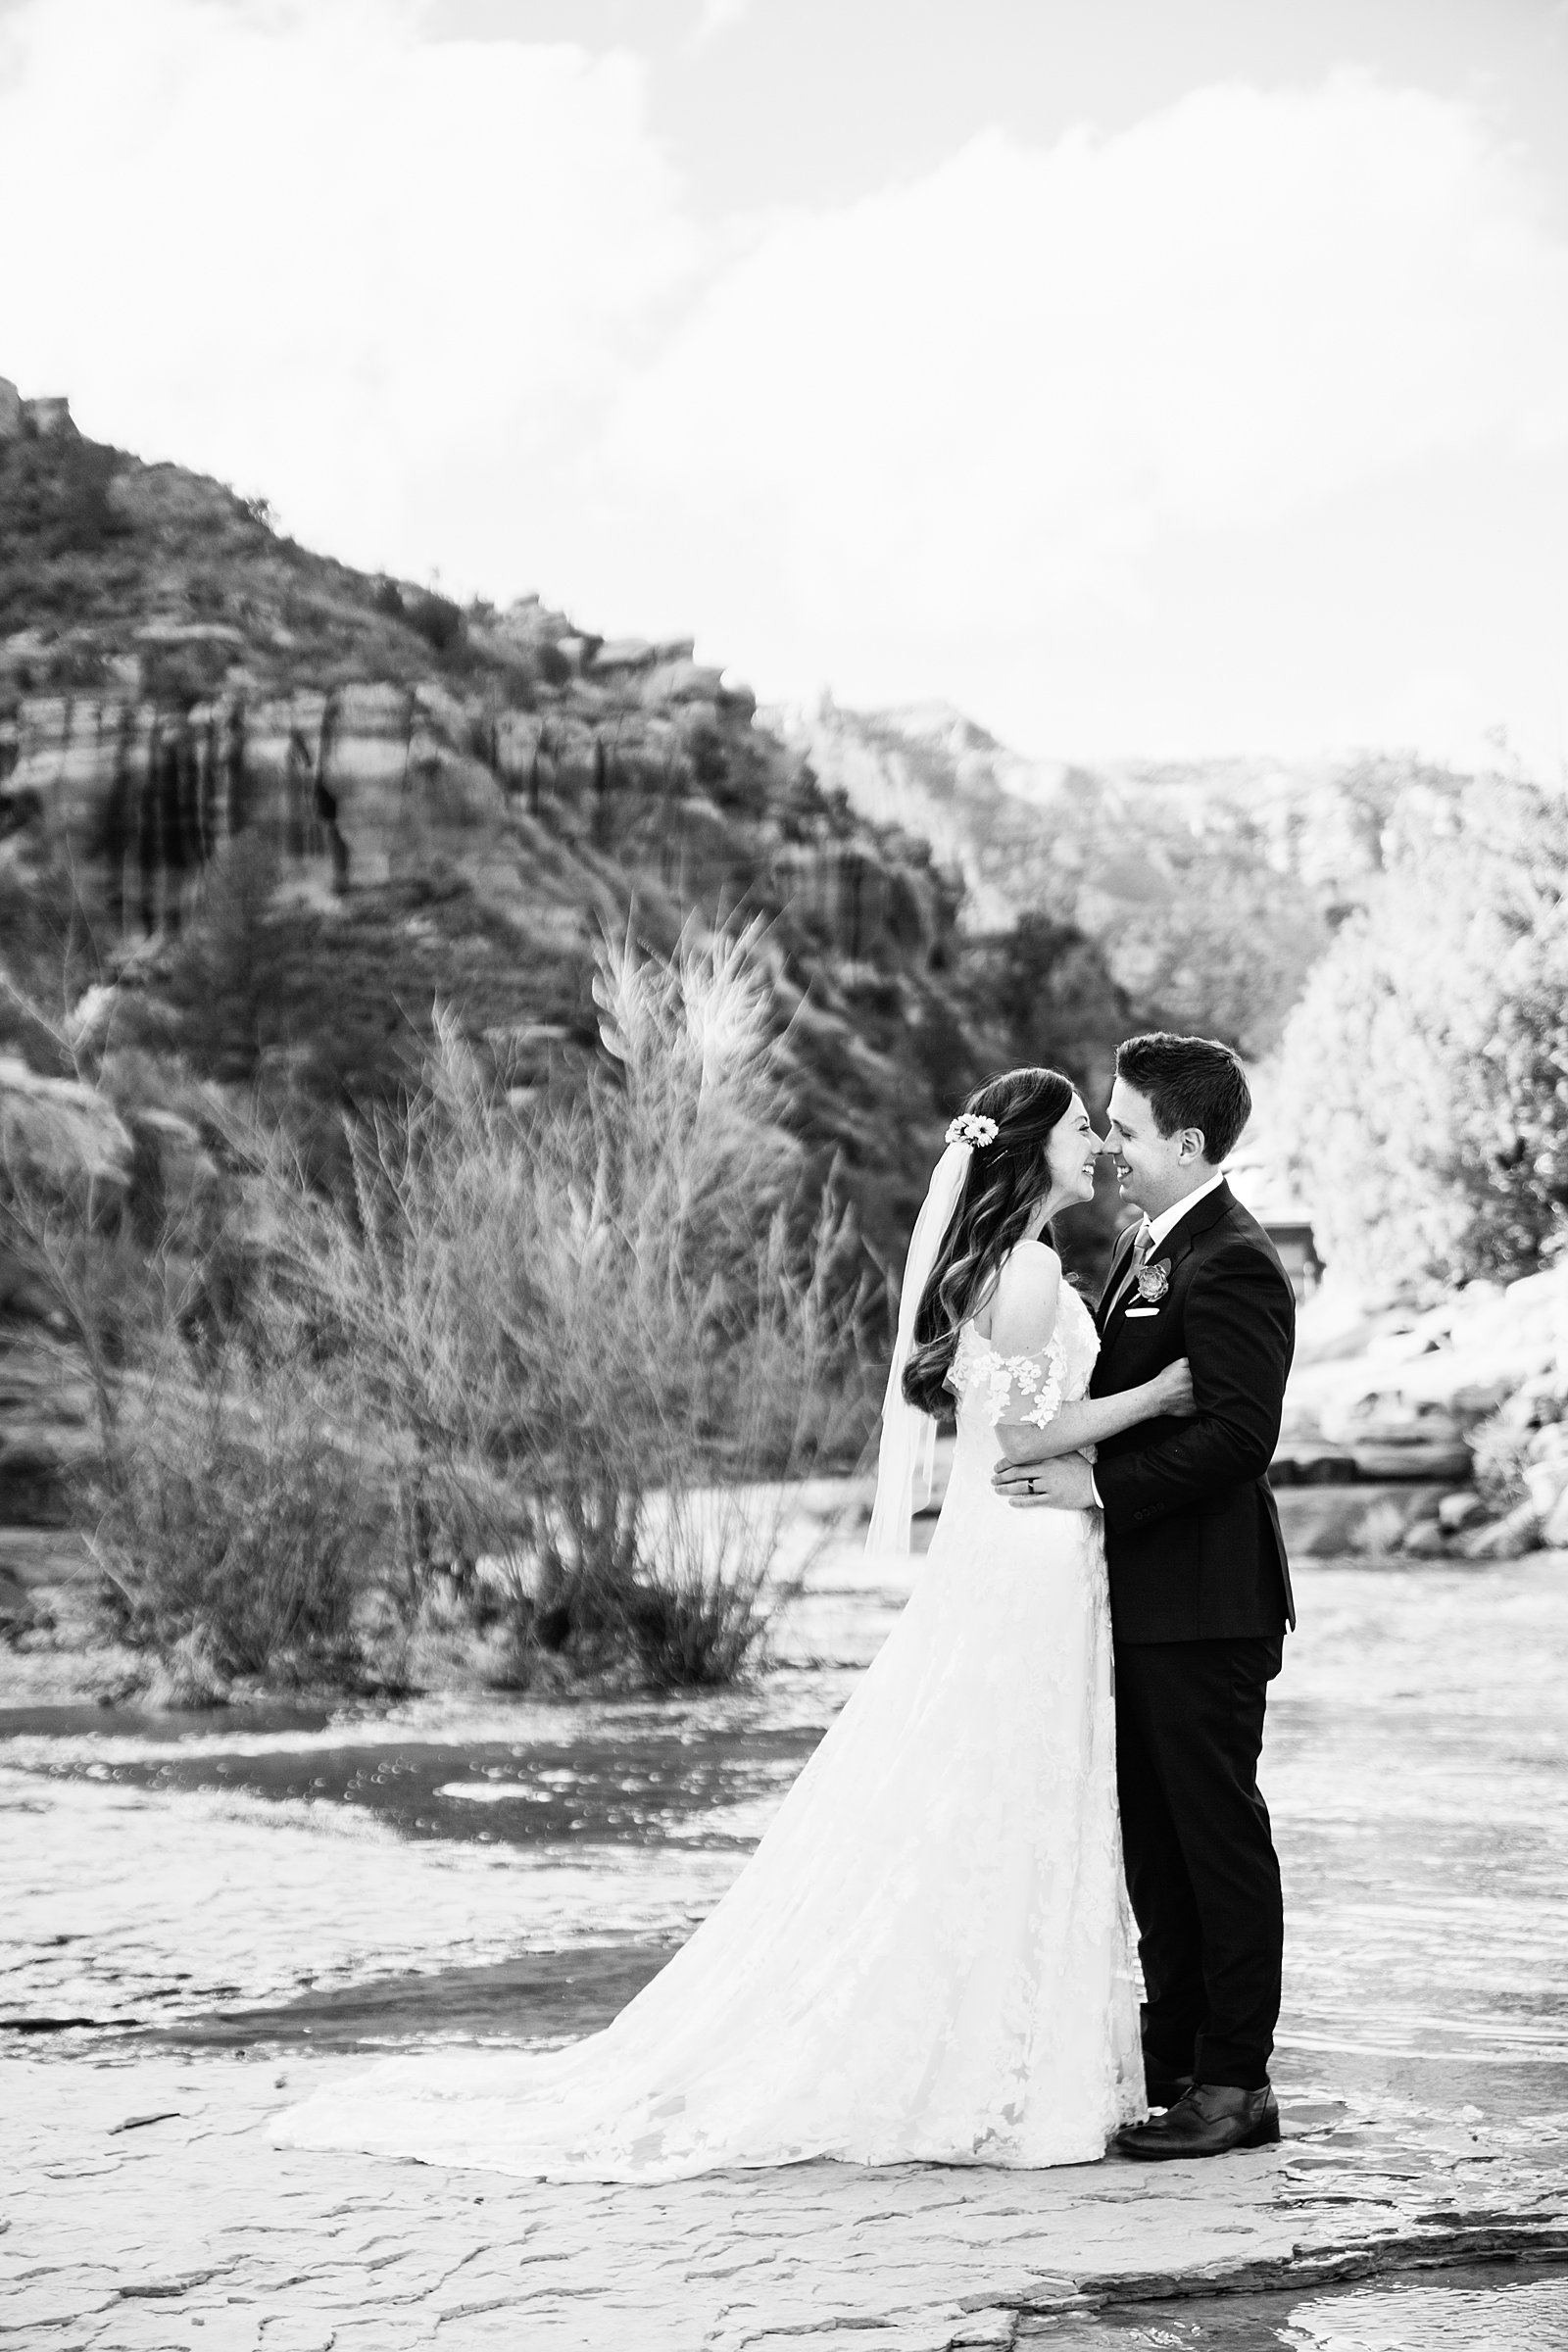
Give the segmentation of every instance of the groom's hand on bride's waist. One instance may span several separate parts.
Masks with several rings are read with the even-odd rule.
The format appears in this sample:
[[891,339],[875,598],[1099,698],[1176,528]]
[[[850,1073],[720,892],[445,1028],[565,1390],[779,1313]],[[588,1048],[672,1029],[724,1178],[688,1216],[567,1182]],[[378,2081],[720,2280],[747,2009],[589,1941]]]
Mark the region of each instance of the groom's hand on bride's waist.
[[1096,1508],[1099,1501],[1091,1466],[1082,1454],[1072,1454],[1038,1463],[1001,1461],[991,1476],[994,1488],[1008,1503],[1021,1506],[1039,1505],[1060,1509]]

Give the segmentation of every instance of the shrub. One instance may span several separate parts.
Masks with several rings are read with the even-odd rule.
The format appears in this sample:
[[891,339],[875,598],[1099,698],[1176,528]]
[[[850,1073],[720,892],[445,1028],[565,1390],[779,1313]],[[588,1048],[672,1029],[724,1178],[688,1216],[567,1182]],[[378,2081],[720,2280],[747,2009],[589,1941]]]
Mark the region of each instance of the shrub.
[[466,640],[466,625],[461,609],[450,600],[427,591],[416,597],[405,609],[406,621],[442,657],[459,650]]
[[110,1079],[61,1100],[51,1125],[37,1117],[0,1121],[0,1237],[51,1320],[79,1346],[97,1409],[95,1456],[73,1480],[68,1503],[100,1563],[108,1611],[121,1637],[164,1660],[168,1690],[209,1690],[241,1673],[275,1683],[339,1682],[355,1653],[353,1618],[376,1524],[376,1456],[361,1445],[352,1366],[321,1353],[310,1299],[289,1286],[287,1256],[261,1245],[260,1232],[291,1207],[287,1194],[260,1165],[261,1231],[249,1233],[231,1214],[235,1191],[192,1193],[146,1236],[136,1231],[121,1128],[110,1103]]
[[1524,1500],[1527,1494],[1525,1472],[1530,1460],[1531,1430],[1500,1412],[1484,1421],[1470,1438],[1474,1478],[1482,1498],[1494,1513],[1502,1514]]
[[514,1597],[536,1642],[592,1666],[634,1659],[657,1682],[726,1679],[757,1653],[769,1622],[766,1577],[785,1514],[778,1484],[861,1443],[870,1407],[845,1219],[829,1200],[803,1217],[800,1149],[784,1131],[765,984],[751,964],[748,940],[722,940],[661,964],[609,945],[598,956],[598,992],[607,1058],[576,1100],[515,1109],[487,1091],[480,1066],[443,1016],[423,1088],[405,1112],[360,1132],[355,1151],[356,1211],[321,1210],[309,1233],[307,1281],[328,1304],[346,1350],[375,1373],[374,1413],[399,1435],[400,1518],[412,1576],[430,1558],[504,1551],[515,1559]]
[[360,1449],[341,1418],[341,1398],[293,1349],[270,1361],[244,1363],[229,1349],[205,1362],[175,1332],[165,1332],[161,1358],[150,1371],[136,1370],[121,1389],[113,1449],[91,1491],[94,1546],[119,1637],[169,1659],[197,1647],[220,1676],[250,1676],[275,1684],[339,1683],[358,1661],[354,1617],[365,1584],[373,1515]]

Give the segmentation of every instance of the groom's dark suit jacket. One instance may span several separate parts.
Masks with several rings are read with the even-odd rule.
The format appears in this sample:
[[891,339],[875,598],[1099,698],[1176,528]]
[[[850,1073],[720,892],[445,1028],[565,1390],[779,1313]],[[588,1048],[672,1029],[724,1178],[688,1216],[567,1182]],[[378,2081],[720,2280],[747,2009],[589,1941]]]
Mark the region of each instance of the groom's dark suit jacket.
[[1094,1396],[1122,1393],[1185,1354],[1193,1368],[1197,1418],[1145,1421],[1100,1445],[1095,1473],[1103,1507],[1113,1630],[1119,1642],[1171,1642],[1279,1635],[1296,1614],[1278,1513],[1266,1475],[1276,1446],[1295,1335],[1295,1294],[1273,1247],[1260,1226],[1222,1184],[1178,1223],[1149,1260],[1144,1287],[1158,1288],[1157,1267],[1168,1268],[1168,1287],[1158,1299],[1140,1298],[1136,1285],[1116,1298],[1135,1238],[1127,1233],[1118,1247],[1097,1319],[1102,1344],[1090,1389]]

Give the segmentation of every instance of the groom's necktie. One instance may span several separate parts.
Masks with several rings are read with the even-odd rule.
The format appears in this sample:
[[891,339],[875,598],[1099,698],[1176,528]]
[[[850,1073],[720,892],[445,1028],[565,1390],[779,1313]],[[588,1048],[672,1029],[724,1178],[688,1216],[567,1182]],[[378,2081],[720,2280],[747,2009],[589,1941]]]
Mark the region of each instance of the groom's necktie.
[[1152,1229],[1151,1220],[1145,1215],[1141,1223],[1125,1268],[1105,1311],[1105,1321],[1121,1302],[1136,1280],[1149,1256],[1152,1242]]

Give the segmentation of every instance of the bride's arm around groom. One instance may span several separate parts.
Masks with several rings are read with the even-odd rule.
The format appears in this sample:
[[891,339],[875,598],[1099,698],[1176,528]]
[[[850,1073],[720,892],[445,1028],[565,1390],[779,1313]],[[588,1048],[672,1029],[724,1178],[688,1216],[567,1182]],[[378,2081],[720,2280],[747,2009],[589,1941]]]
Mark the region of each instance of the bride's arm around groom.
[[1058,1327],[1064,1279],[1058,1253],[1041,1239],[1031,1238],[1016,1244],[1002,1268],[986,1318],[985,1338],[1001,1369],[1040,1364],[1049,1375],[1039,1388],[1027,1378],[998,1385],[999,1406],[994,1415],[1004,1461],[1028,1466],[1074,1454],[1155,1420],[1178,1421],[1194,1411],[1191,1372],[1184,1356],[1162,1366],[1147,1380],[1131,1384],[1114,1396],[1062,1401],[1048,1370],[1060,1349]]

